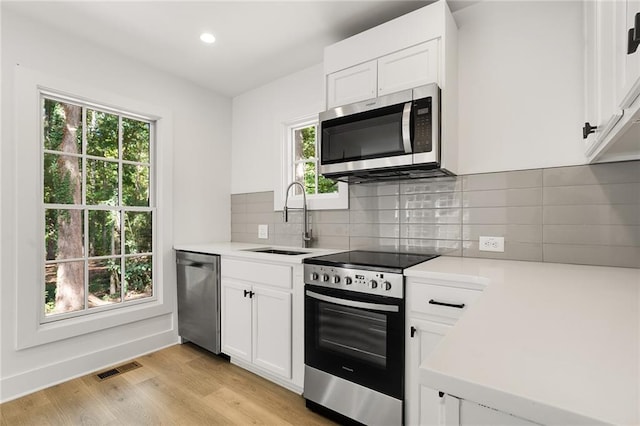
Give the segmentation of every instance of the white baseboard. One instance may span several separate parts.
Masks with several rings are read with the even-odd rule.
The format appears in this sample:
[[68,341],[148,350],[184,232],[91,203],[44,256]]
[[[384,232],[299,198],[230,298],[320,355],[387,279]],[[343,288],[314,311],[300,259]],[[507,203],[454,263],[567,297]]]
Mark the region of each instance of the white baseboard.
[[122,344],[54,363],[18,374],[0,379],[0,404],[55,385],[119,364],[132,359],[179,343],[174,330],[168,330],[133,341],[129,341]]

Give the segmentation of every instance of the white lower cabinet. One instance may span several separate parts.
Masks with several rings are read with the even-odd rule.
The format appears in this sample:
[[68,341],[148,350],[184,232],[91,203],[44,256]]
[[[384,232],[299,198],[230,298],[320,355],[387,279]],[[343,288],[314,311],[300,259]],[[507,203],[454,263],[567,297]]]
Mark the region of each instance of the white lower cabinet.
[[412,318],[408,323],[408,334],[405,339],[408,341],[407,354],[406,396],[405,400],[407,424],[412,425],[443,425],[443,401],[437,390],[431,389],[420,384],[418,371],[420,364],[433,350],[451,327],[450,325]]
[[252,318],[253,334],[252,347],[253,363],[283,377],[291,378],[291,294],[286,292],[274,290],[257,286],[254,287]]
[[[259,262],[233,260],[228,262],[223,258],[221,264],[221,326],[222,352],[230,356],[232,361],[270,379],[280,379],[279,383],[285,385],[291,384],[296,391],[299,384],[299,372],[294,379],[292,372],[292,359],[293,355],[292,344],[292,316],[294,311],[292,305],[293,292],[292,287],[292,266],[267,264],[262,269]],[[261,270],[262,272],[251,277],[252,281],[247,281],[246,270]],[[271,269],[276,273],[263,277],[264,272]],[[296,348],[296,356],[300,357],[300,349]],[[274,276],[280,276],[279,281],[273,280]]]
[[453,398],[420,382],[420,364],[428,357],[464,312],[481,294],[481,287],[471,285],[467,286],[409,277],[406,288],[407,311],[406,332],[405,417],[407,425],[448,425],[451,420],[447,406],[447,398]]

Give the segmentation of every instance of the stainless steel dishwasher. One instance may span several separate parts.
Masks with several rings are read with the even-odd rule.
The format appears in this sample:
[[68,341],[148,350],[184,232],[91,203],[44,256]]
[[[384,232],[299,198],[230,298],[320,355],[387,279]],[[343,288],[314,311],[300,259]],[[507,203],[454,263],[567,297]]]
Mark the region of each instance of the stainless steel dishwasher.
[[220,328],[220,256],[183,251],[176,251],[177,271],[178,323],[179,334],[183,342],[189,341],[219,355],[221,351]]

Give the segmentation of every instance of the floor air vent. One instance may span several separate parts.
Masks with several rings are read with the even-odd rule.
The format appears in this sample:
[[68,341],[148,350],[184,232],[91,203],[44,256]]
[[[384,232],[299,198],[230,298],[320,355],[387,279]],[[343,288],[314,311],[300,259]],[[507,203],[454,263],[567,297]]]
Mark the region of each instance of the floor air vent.
[[100,373],[96,374],[96,376],[100,381],[132,370],[143,366],[136,361],[130,362],[114,368],[105,371]]

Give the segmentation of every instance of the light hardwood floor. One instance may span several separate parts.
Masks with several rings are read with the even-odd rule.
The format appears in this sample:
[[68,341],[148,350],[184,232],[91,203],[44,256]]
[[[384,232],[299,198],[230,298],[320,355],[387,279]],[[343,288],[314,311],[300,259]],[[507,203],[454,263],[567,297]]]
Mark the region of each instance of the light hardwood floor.
[[66,382],[0,405],[0,424],[4,426],[25,425],[259,425],[334,425],[334,423],[306,409],[302,397],[236,366],[191,344],[173,346],[135,359],[142,367],[99,381],[93,374]]

